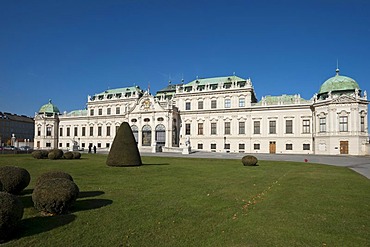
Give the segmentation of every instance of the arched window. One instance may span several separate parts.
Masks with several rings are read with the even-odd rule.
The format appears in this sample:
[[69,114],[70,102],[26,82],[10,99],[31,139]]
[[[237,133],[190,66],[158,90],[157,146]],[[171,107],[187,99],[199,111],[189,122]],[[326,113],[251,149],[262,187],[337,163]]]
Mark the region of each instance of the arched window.
[[158,145],[163,146],[165,145],[165,126],[162,124],[160,124],[156,126],[155,131],[155,139]]
[[135,138],[136,143],[138,143],[138,127],[136,125],[132,125],[131,127],[133,134]]
[[144,125],[142,129],[142,145],[145,146],[150,146],[151,144],[151,131],[152,133],[150,125]]

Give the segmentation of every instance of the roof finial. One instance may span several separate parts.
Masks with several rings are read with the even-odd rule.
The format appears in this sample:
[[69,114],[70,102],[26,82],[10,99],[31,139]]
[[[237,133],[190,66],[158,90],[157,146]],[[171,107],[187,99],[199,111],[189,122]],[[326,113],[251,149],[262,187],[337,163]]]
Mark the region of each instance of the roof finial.
[[337,66],[336,71],[336,75],[339,75],[339,70],[340,72],[339,67],[339,63],[337,58]]

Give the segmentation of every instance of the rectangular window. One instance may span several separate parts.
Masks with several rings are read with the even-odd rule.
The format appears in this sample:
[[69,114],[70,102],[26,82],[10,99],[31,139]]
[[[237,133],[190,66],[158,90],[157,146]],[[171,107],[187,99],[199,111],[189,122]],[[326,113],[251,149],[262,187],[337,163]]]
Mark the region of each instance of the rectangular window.
[[211,123],[211,135],[216,135],[217,133],[217,123]]
[[90,129],[90,136],[93,136],[93,126],[91,126]]
[[67,142],[66,145],[67,149],[68,148],[70,147],[70,143]]
[[245,148],[245,144],[243,143],[239,143],[239,150],[244,150]]
[[190,110],[191,108],[191,104],[190,103],[192,102],[186,102],[185,105],[185,110]]
[[70,127],[67,127],[67,136],[70,136]]
[[293,120],[286,120],[286,134],[292,134],[293,132]]
[[203,101],[198,101],[198,109],[203,109]]
[[51,143],[49,142],[50,143],[46,143],[46,147],[51,147]]
[[303,150],[310,150],[310,144],[303,144]]
[[111,108],[107,108],[107,115],[111,115]]
[[230,147],[230,143],[225,143],[224,145],[224,149],[228,149],[229,151]]
[[98,143],[97,146],[99,148],[101,148],[101,143]]
[[115,129],[115,133],[118,133],[118,130],[120,126],[116,126]]
[[203,135],[203,123],[198,123],[198,135]]
[[214,143],[211,144],[211,149],[216,149],[216,144]]
[[81,143],[81,147],[84,148],[85,148],[85,143]]
[[293,150],[293,144],[286,144],[286,150]]
[[111,128],[110,126],[107,126],[106,133],[107,131],[106,135],[109,136],[110,136],[110,132]]
[[260,134],[260,121],[254,121],[254,134]]
[[62,148],[62,143],[59,143],[59,147]]
[[303,133],[310,133],[310,120],[303,120]]
[[62,137],[63,135],[63,128],[60,128],[59,136]]
[[231,125],[231,123],[229,122],[225,122],[224,125],[225,123],[224,128],[224,134],[229,135],[227,134],[231,134],[231,129],[230,131]]
[[41,136],[41,127],[38,127],[37,130],[37,135],[40,136]]
[[269,122],[269,134],[276,134],[276,121],[274,120],[270,121]]
[[347,132],[348,130],[348,117],[346,116],[340,116],[339,119],[339,131],[342,132]]
[[225,105],[225,108],[230,108],[231,106],[231,99],[225,99],[225,103],[224,101]]
[[86,127],[82,127],[82,136],[86,136]]
[[360,128],[361,132],[365,132],[365,117],[363,116],[361,116],[360,123]]
[[198,149],[203,149],[203,144],[202,143],[198,143]]
[[211,109],[216,109],[217,107],[217,101],[215,100],[211,100]]
[[90,109],[90,116],[94,116],[94,109]]
[[185,133],[186,135],[190,135],[191,134],[190,130],[191,132],[191,124],[190,123],[186,123],[185,126]]
[[323,117],[319,119],[319,132],[326,132],[326,117]]
[[74,136],[78,136],[78,127],[74,127]]
[[109,148],[110,147],[110,143],[106,143],[106,148]]
[[256,144],[255,142],[254,146],[254,150],[260,150],[260,144]]
[[245,122],[239,122],[239,134],[245,134]]
[[239,98],[239,107],[245,107],[245,98]]
[[102,136],[102,127],[100,126],[98,126],[98,136]]
[[102,109],[100,109],[102,108],[98,109],[98,115],[102,115]]
[[120,107],[116,107],[116,113],[117,115],[120,114]]

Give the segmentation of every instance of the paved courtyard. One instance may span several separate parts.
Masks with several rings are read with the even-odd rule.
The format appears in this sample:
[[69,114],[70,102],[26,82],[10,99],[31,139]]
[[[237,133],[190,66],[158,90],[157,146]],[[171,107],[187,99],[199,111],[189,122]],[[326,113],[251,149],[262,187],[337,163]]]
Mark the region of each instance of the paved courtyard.
[[[293,154],[252,154],[260,160],[271,160],[288,161],[305,162],[305,158],[309,163],[314,163],[330,165],[345,167],[347,167],[366,177],[370,180],[370,156],[336,156],[316,155],[306,154],[308,155],[300,154],[299,155]],[[204,158],[211,158],[234,159],[240,159],[247,154],[239,153],[223,153],[201,152],[194,152],[190,154],[184,155],[186,154],[176,153],[164,152],[162,153],[142,153],[143,156],[181,157]]]

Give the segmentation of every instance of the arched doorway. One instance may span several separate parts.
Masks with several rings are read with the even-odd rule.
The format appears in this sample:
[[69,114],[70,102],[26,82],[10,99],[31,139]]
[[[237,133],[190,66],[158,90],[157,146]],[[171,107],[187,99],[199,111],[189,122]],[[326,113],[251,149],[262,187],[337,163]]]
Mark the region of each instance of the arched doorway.
[[151,133],[152,131],[150,125],[144,125],[142,129],[142,146],[151,146]]
[[160,124],[156,126],[155,131],[155,138],[157,145],[158,151],[162,151],[162,147],[165,146],[165,126],[162,124]]
[[131,127],[135,140],[137,144],[138,142],[138,127],[136,125],[132,125]]

